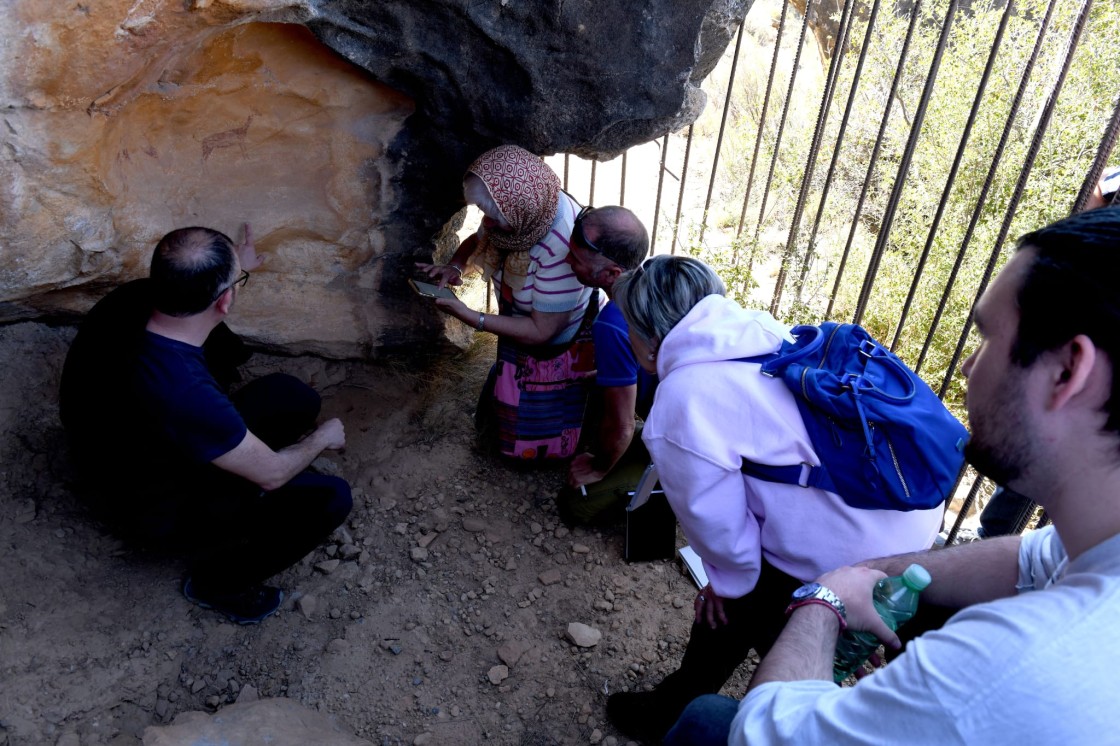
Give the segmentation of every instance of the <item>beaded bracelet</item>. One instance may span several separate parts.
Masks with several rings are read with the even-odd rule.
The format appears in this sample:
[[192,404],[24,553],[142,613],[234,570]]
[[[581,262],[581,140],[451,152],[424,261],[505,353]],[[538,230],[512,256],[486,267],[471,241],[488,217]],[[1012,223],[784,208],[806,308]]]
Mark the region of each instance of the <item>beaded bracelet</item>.
[[816,598],[810,598],[794,602],[789,605],[785,611],[788,617],[793,611],[802,606],[813,604],[821,605],[831,610],[837,617],[839,621],[841,631],[845,630],[847,626],[846,614],[824,599]]

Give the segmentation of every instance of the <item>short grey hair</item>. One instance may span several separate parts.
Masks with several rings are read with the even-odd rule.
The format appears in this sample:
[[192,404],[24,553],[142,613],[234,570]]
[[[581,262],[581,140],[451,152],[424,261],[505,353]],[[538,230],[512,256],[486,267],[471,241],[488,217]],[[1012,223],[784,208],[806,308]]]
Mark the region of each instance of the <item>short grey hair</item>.
[[631,330],[648,344],[663,340],[672,329],[696,304],[709,295],[726,295],[726,287],[715,271],[701,261],[688,257],[660,255],[650,258],[636,269],[621,275],[612,288],[612,296],[622,312]]

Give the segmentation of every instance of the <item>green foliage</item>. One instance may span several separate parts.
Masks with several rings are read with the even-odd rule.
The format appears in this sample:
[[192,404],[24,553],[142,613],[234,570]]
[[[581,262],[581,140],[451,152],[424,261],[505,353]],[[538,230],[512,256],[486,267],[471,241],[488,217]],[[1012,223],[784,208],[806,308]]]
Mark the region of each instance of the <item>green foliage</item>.
[[[893,341],[909,293],[914,293],[896,350],[938,390],[947,373],[973,303],[985,282],[990,262],[998,272],[1019,235],[1068,214],[1112,112],[1120,86],[1114,43],[1120,38],[1120,3],[1096,2],[1004,242],[998,238],[1045,103],[1060,68],[1079,3],[1058,2],[984,203],[976,207],[1046,9],[1046,0],[1017,1],[939,223],[933,224],[1004,9],[981,2],[957,13],[918,138],[861,322],[880,340]],[[949,0],[924,3],[893,100],[888,100],[910,18],[886,1],[874,28],[868,29],[866,16],[855,19],[813,172],[793,251],[781,272],[819,108],[823,78],[798,74],[789,117],[779,145],[777,127],[791,72],[792,43],[784,43],[765,121],[761,107],[770,65],[767,26],[747,27],[755,38],[732,98],[719,175],[702,247],[697,225],[682,226],[689,252],[712,264],[744,305],[769,309],[777,277],[785,276],[779,315],[791,323],[852,319],[911,132]],[[825,180],[864,43],[868,51],[832,179]],[[951,377],[947,397],[954,407],[964,405],[960,373]],[[739,226],[757,136],[759,145],[743,227]],[[801,20],[791,13],[784,36],[794,40]],[[775,166],[764,209],[762,201],[771,160]],[[887,117],[876,160],[871,161],[885,112]],[[920,278],[916,272],[928,239],[929,251]],[[957,261],[961,266],[950,289],[948,280]],[[857,200],[865,190],[865,200],[856,219]],[[975,210],[976,228],[965,241]],[[803,54],[802,67],[818,62]]]

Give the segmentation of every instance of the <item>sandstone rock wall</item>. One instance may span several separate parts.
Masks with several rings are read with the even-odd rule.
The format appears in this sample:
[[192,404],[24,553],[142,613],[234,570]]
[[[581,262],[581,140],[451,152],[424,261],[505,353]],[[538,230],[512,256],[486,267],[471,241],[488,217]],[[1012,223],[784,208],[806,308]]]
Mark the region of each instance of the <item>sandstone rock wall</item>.
[[651,0],[640,5],[620,0],[518,1],[401,0],[373,3],[342,0],[105,0],[58,3],[51,0],[13,0],[0,6],[0,103],[4,108],[0,140],[0,321],[84,311],[110,287],[143,274],[157,238],[172,228],[201,223],[236,236],[248,220],[267,259],[242,298],[233,326],[249,338],[273,347],[340,357],[378,355],[440,335],[460,343],[467,332],[405,293],[403,281],[413,260],[451,249],[449,222],[459,209],[461,172],[478,151],[509,141],[542,153],[561,151],[606,156],[679,127],[696,116],[704,102],[697,84],[716,62],[751,0]]

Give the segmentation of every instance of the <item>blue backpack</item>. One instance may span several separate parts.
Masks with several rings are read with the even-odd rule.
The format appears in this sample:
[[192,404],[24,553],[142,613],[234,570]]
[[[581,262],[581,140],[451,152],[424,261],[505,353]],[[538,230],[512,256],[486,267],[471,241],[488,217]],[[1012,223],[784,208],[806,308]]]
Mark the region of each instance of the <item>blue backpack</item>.
[[780,466],[765,465],[743,460],[742,471],[749,476],[768,481],[823,489],[837,494],[854,508],[908,511],[935,507],[943,502],[954,485],[963,463],[963,450],[969,436],[965,427],[949,412],[931,389],[904,363],[857,325],[827,322],[819,326],[801,325],[791,329],[796,342],[785,342],[777,353],[741,359],[746,362],[761,363],[763,375],[781,378],[794,395],[821,466],[801,464]]

